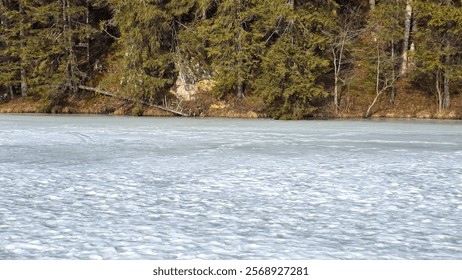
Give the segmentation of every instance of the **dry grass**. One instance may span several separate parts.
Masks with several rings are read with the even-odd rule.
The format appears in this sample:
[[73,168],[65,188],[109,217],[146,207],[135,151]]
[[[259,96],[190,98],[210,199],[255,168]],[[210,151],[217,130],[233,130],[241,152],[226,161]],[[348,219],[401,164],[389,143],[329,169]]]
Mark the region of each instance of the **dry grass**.
[[[438,114],[436,108],[436,100],[434,96],[411,88],[404,80],[397,84],[397,94],[394,104],[389,103],[389,95],[383,94],[374,107],[371,117],[376,118],[427,118],[450,119],[462,119],[462,94],[452,94],[451,107],[442,113]],[[74,114],[100,114],[146,116],[174,116],[171,113],[126,101],[87,92],[78,99],[70,98],[63,106],[54,108],[53,113]],[[194,99],[183,104],[184,109],[193,116],[239,118],[261,118],[267,117],[264,112],[264,103],[256,97],[247,97],[241,100],[233,98],[221,102],[208,93],[201,93]],[[346,118],[362,118],[375,95],[361,93],[352,90],[341,97],[341,113],[337,116],[334,112],[333,104],[329,103],[315,114],[314,118],[331,118],[335,117]],[[0,113],[41,113],[41,106],[40,101],[30,98],[18,98],[0,105]]]
[[[389,94],[382,94],[377,103],[373,106],[371,117],[374,118],[430,118],[453,119],[462,119],[462,94],[458,93],[451,96],[451,107],[441,113],[437,113],[437,105],[435,96],[431,94],[412,88],[407,81],[402,80],[397,83],[396,87],[397,91],[394,103],[391,103]],[[363,118],[369,105],[373,100],[375,95],[362,92],[358,88],[344,94],[341,100],[341,110],[338,117],[343,118]],[[331,104],[325,111],[332,116],[335,116],[334,109]]]

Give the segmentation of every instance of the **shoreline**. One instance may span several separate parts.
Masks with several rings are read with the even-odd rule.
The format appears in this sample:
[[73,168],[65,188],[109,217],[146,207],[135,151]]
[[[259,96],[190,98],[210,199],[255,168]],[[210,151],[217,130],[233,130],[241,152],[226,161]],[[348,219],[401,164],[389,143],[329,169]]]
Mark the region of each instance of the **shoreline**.
[[[70,99],[63,105],[54,107],[51,111],[44,111],[40,103],[31,97],[14,99],[0,105],[0,113],[5,114],[81,115],[102,115],[152,117],[176,117],[185,118],[193,117],[262,119],[273,119],[265,113],[263,107],[216,100],[211,101],[195,100],[186,108],[191,116],[179,116],[156,108],[138,104],[125,100],[119,100],[108,97],[96,95],[90,95],[79,99]],[[355,104],[336,115],[331,104],[327,104],[321,107],[306,120],[330,120],[353,119],[397,119],[462,120],[462,95],[458,95],[453,101],[456,105],[442,113],[438,113],[428,107],[431,100],[422,100],[421,96],[403,95],[403,99],[391,105],[385,100],[378,102],[374,111],[368,118],[364,118],[364,113],[368,100],[364,98],[355,100]]]
[[[47,116],[107,116],[122,117],[145,118],[157,118],[202,119],[210,118],[225,119],[247,119],[276,120],[269,117],[259,116],[259,117],[231,116],[225,116],[227,114],[209,115],[184,116],[161,114],[158,115],[154,114],[145,114],[141,115],[123,114],[80,112],[67,112],[49,113],[39,112],[5,111],[0,109],[0,115],[14,115]],[[404,121],[411,120],[445,121],[462,121],[462,118],[458,117],[449,117],[439,116],[433,117],[411,116],[395,116],[393,117],[377,115],[373,115],[367,118],[356,116],[328,117],[313,117],[297,120],[279,120],[282,121],[305,121],[316,120],[320,121],[325,120],[325,121],[336,120],[369,120],[373,121],[384,120],[400,120]]]

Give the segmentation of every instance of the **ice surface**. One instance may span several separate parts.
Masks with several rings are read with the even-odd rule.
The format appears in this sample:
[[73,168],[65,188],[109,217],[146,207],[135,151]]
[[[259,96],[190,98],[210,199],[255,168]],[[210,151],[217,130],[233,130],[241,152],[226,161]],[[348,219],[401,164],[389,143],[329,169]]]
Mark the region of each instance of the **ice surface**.
[[268,120],[249,120],[60,116],[30,116],[0,115],[0,259],[337,259],[462,259],[462,121],[314,121],[284,122]]

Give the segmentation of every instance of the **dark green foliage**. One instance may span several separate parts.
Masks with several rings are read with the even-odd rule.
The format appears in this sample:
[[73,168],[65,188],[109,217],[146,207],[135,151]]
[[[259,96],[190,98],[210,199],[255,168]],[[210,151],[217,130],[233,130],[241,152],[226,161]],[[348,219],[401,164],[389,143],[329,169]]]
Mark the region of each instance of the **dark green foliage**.
[[175,66],[173,62],[173,58],[175,38],[174,39],[173,17],[164,1],[122,1],[114,0],[110,2],[114,11],[114,15],[113,24],[118,27],[120,33],[120,37],[119,41],[121,54],[123,57],[123,65],[124,71],[121,83],[124,89],[128,92],[139,98],[152,101],[159,100],[166,91],[173,85],[173,81]]
[[438,103],[438,112],[442,111],[450,106],[450,88],[451,84],[462,79],[462,66],[461,62],[462,54],[462,9],[460,1],[453,1],[444,0],[440,1],[416,1],[416,16],[419,27],[416,36],[416,40],[420,47],[416,49],[416,52],[414,57],[416,65],[415,75],[422,75],[429,76],[434,82],[433,92],[435,93]]
[[[255,88],[256,93],[263,98],[269,107],[272,118],[303,118],[308,116],[317,108],[311,104],[313,100],[327,96],[327,93],[318,82],[322,74],[328,71],[329,62],[325,55],[329,38],[322,34],[322,30],[332,23],[333,15],[331,7],[318,4],[307,3],[292,7],[283,1],[274,1],[272,11],[268,10],[266,14],[272,14],[274,26],[268,26],[271,35],[278,39],[266,38],[267,46],[262,57],[261,71],[256,79]],[[271,7],[268,2],[266,7]]]
[[[57,110],[71,97],[79,97],[79,85],[96,84],[103,73],[98,62],[99,58],[116,57],[117,72],[110,81],[122,94],[158,104],[167,98],[178,76],[187,77],[191,83],[204,79],[213,80],[215,96],[219,98],[255,98],[265,103],[268,114],[275,118],[307,118],[322,104],[334,96],[336,113],[340,111],[341,87],[345,85],[345,70],[349,70],[348,79],[366,94],[390,92],[390,100],[395,99],[394,82],[400,79],[408,59],[412,65],[412,77],[428,76],[434,81],[441,111],[449,106],[450,85],[462,79],[462,10],[460,1],[438,0],[388,0],[376,1],[375,9],[371,9],[368,1],[320,0],[148,0],[141,1],[108,0],[0,0],[0,96],[34,96],[40,99],[46,112]],[[412,3],[412,34],[403,37],[406,9]]]
[[0,84],[5,88],[10,88],[12,93],[17,92],[23,96],[30,95],[41,96],[44,106],[44,111],[51,111],[53,107],[60,105],[69,94],[76,96],[79,84],[88,79],[91,61],[91,40],[97,32],[93,25],[90,13],[91,1],[76,1],[62,0],[58,1],[46,0],[18,0],[14,1],[3,1],[0,7],[2,21],[0,29],[3,35],[0,39]]
[[224,96],[229,93],[234,93],[238,98],[242,98],[246,87],[253,77],[255,67],[258,62],[258,55],[261,49],[261,40],[258,32],[253,29],[253,25],[262,15],[258,13],[257,6],[258,1],[250,0],[223,0],[216,2],[207,9],[214,9],[212,16],[208,18],[207,13],[203,14],[196,32],[204,46],[205,58],[215,73],[214,78],[217,83],[216,91],[219,96]]
[[367,80],[373,85],[370,91],[375,94],[382,89],[386,87],[392,88],[393,84],[397,79],[400,60],[398,50],[400,46],[403,34],[402,22],[404,22],[404,6],[400,5],[401,1],[391,0],[385,0],[379,2],[369,18],[367,27],[370,32],[372,39],[361,46],[355,50],[359,61],[368,69],[369,76]]

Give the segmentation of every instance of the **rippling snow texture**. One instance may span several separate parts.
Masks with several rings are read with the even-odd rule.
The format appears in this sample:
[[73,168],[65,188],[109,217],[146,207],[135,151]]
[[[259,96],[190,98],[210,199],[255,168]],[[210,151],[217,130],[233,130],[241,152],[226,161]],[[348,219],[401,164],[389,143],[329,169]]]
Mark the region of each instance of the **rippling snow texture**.
[[0,115],[0,259],[311,259],[462,259],[462,122],[391,121],[315,121],[283,122],[267,120],[245,120],[60,116],[26,116]]

